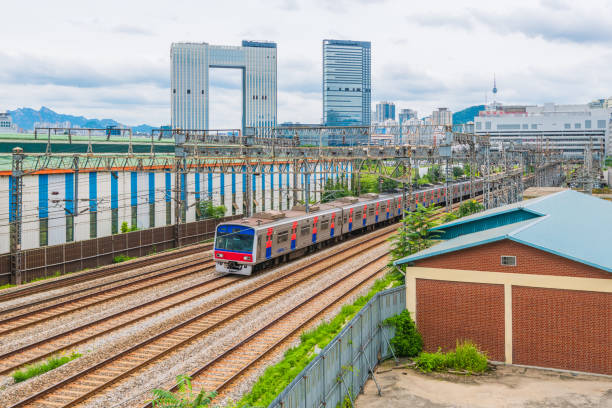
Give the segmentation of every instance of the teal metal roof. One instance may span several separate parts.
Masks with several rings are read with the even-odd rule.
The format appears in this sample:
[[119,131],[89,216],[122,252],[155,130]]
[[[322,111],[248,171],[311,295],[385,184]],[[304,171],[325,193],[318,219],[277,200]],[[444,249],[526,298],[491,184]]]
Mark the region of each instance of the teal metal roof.
[[[395,262],[398,265],[442,254],[501,240],[507,239],[601,269],[612,273],[612,253],[608,234],[612,226],[612,203],[604,200],[571,190],[567,190],[558,193],[478,213],[440,226],[434,229],[445,231],[454,231],[462,234]],[[498,226],[501,215],[519,212],[531,213],[533,217],[522,220],[518,217],[508,217],[508,222]],[[479,229],[483,225],[488,228]]]

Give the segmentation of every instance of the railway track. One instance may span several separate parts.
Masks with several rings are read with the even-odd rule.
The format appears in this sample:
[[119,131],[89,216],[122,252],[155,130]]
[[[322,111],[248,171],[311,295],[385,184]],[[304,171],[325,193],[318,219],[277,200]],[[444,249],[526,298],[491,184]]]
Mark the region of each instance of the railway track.
[[[190,374],[192,380],[193,390],[196,394],[203,389],[209,391],[216,390],[221,398],[229,393],[233,384],[263,363],[268,356],[285,345],[289,344],[330,309],[339,304],[356,292],[376,274],[384,270],[386,265],[382,265],[371,275],[364,278],[345,293],[329,300],[325,303],[319,299],[322,293],[333,289],[340,281],[305,300],[276,320],[249,336],[249,337]],[[352,275],[367,268],[386,256],[382,256],[372,261],[350,274]],[[145,403],[144,408],[152,408],[152,403]],[[177,391],[178,386],[174,385],[168,390]],[[453,210],[459,208],[460,202],[452,206]],[[434,219],[441,218],[444,212],[440,212]],[[478,197],[477,201],[482,202],[482,197]],[[314,315],[311,310],[315,310]]]
[[[95,294],[96,290],[101,291],[112,288],[118,284],[125,283],[166,273],[193,262],[193,260],[189,261],[173,263],[172,265],[155,270],[141,272],[122,277],[113,281],[96,284],[79,289],[74,290],[69,292],[55,295],[35,301],[29,301],[23,304],[0,309],[4,315],[12,314],[24,309],[28,309],[39,305],[48,304],[48,306],[54,306],[52,303],[70,296],[81,294]],[[207,257],[197,261],[204,261],[212,258]],[[2,302],[0,300],[0,308]]]
[[40,407],[70,407],[79,404],[122,380],[134,375],[139,371],[152,364],[160,363],[163,359],[233,321],[263,304],[281,296],[286,292],[326,272],[329,267],[334,267],[348,260],[353,256],[369,249],[385,244],[388,236],[394,232],[395,225],[378,231],[370,240],[354,244],[345,249],[341,253],[331,254],[274,278],[244,293],[232,294],[220,304],[132,346],[110,357],[52,385],[17,403],[13,407],[35,406]]
[[[363,288],[386,269],[387,261],[387,253],[371,261],[337,281],[330,286],[314,294],[266,326],[254,333],[232,348],[211,361],[191,375],[194,392],[198,392],[202,389],[209,390],[216,390],[221,398],[231,391],[231,386],[265,360],[269,355],[283,346],[290,343],[311,325],[315,323],[326,313]],[[176,392],[176,385],[171,390]],[[145,407],[153,407],[150,403]]]
[[210,259],[199,259],[177,265],[173,265],[154,272],[152,276],[141,276],[136,279],[126,283],[106,289],[102,288],[96,293],[87,293],[72,299],[67,300],[0,320],[0,336],[57,318],[93,306],[133,294],[170,281],[214,269],[214,261]]
[[136,260],[124,265],[117,265],[110,267],[94,270],[76,275],[66,275],[59,279],[55,279],[29,286],[20,287],[14,290],[10,290],[0,294],[0,303],[17,298],[31,295],[59,288],[100,278],[166,261],[212,249],[212,243],[208,243],[170,252],[166,254],[151,256]]
[[237,276],[218,276],[184,290],[155,299],[84,324],[66,331],[33,343],[31,343],[0,355],[0,375],[5,375],[23,366],[66,350],[74,349],[80,345],[105,335],[165,312],[170,309],[184,304],[229,286],[241,278]]

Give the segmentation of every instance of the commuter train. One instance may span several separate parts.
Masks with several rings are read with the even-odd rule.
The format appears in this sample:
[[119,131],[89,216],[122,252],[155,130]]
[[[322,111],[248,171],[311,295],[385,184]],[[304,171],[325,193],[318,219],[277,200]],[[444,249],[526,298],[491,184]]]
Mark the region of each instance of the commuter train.
[[[344,238],[352,234],[369,230],[397,221],[406,207],[402,193],[380,194],[367,193],[358,197],[344,197],[328,203],[311,206],[307,214],[303,205],[298,205],[287,211],[266,211],[255,214],[251,217],[226,223],[222,223],[217,226],[214,244],[214,258],[218,272],[246,275],[250,275],[253,271],[284,262]],[[413,192],[416,205],[443,204],[446,200],[446,190],[443,185],[429,188]],[[462,196],[469,197],[469,181],[453,183],[453,198],[457,200]],[[477,179],[474,183],[475,195],[482,191],[482,181]]]

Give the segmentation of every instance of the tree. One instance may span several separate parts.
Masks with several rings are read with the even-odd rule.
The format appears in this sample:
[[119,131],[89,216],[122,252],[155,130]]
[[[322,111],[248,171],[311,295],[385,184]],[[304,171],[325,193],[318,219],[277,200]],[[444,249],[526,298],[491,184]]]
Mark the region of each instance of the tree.
[[196,212],[199,218],[213,218],[218,219],[224,217],[226,212],[226,207],[222,205],[220,206],[214,206],[212,201],[200,201],[198,206],[196,208]]
[[418,206],[417,210],[413,211],[405,211],[403,219],[397,233],[390,238],[391,244],[391,260],[389,266],[393,266],[393,262],[431,246],[433,239],[437,237],[439,233],[429,231],[437,224],[433,217],[437,214],[437,206]]
[[458,178],[464,175],[464,171],[461,167],[457,166],[456,166],[452,168],[453,178]]
[[441,180],[442,176],[441,169],[440,171],[440,166],[436,165],[432,165],[428,170],[427,175],[429,179],[432,183],[436,183]]
[[475,200],[472,200],[474,199],[463,202],[460,206],[457,214],[459,218],[473,214],[484,210],[484,205]]
[[340,182],[335,183],[331,180],[327,180],[324,189],[323,193],[321,197],[321,202],[324,203],[330,202],[342,197],[351,196],[351,191],[347,188]]
[[444,223],[452,221],[462,217],[470,215],[484,210],[484,206],[480,203],[473,199],[464,202],[460,205],[459,209],[445,214],[442,217],[442,222]]
[[386,192],[393,191],[399,187],[399,183],[394,180],[386,178],[384,178],[382,184],[382,191],[379,192],[381,193]]
[[472,169],[469,163],[465,163],[463,167],[464,173],[467,177],[470,177]]
[[160,389],[154,389],[152,392],[154,397],[151,401],[153,407],[160,408],[205,408],[209,407],[212,400],[217,394],[216,392],[207,392],[202,390],[197,394],[194,393],[192,389],[191,377],[184,375],[180,375],[176,377],[178,391],[175,393]]

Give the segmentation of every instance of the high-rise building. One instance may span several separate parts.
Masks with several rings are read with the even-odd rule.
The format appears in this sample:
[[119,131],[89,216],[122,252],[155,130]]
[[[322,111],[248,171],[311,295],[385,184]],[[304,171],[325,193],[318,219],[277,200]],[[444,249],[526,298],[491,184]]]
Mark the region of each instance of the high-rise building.
[[323,43],[323,124],[327,126],[370,126],[371,120],[371,42],[335,40],[325,39]]
[[401,123],[407,122],[411,120],[412,119],[418,119],[417,117],[418,115],[416,110],[410,109],[401,109],[398,116],[398,121]]
[[580,158],[584,156],[585,149],[590,149],[593,153],[601,155],[612,152],[612,108],[605,108],[606,104],[597,101],[588,104],[574,105],[556,105],[552,103],[548,103],[541,106],[504,106],[497,104],[488,106],[485,111],[481,111],[474,121],[475,133],[490,135],[492,149],[499,149],[505,143],[534,145],[568,157]]
[[452,125],[452,112],[446,108],[438,108],[438,109],[432,112],[432,124],[435,125],[448,125],[448,126]]
[[385,121],[389,119],[391,120],[395,120],[395,104],[392,102],[383,102],[376,103],[376,108],[375,121],[380,123]]
[[241,46],[218,46],[205,43],[173,43],[171,47],[171,113],[172,127],[186,129],[209,129],[209,68],[237,68],[242,70],[242,130],[246,127],[275,127],[277,118],[277,51],[276,44],[272,42],[243,41]]

